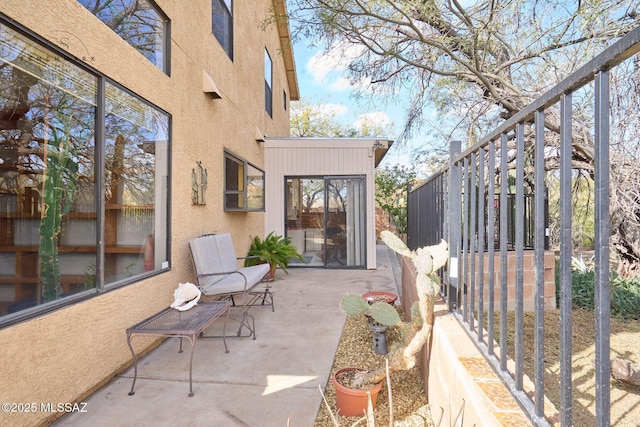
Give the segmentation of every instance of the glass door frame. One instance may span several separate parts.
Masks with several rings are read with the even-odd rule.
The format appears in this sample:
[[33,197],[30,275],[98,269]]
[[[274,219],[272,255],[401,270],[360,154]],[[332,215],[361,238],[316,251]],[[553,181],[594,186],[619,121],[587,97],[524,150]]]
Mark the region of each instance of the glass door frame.
[[[306,258],[308,264],[292,261],[290,267],[317,267],[343,269],[365,269],[367,264],[366,235],[367,231],[366,210],[366,175],[293,175],[284,177],[284,224],[285,236],[290,237],[300,253]],[[311,205],[304,207],[303,180],[322,180],[322,190],[321,206],[316,206],[317,211],[311,212]],[[346,200],[342,200],[340,195],[330,193],[331,181],[350,181],[356,183],[357,188],[348,189],[346,184]],[[296,186],[291,185],[295,180],[299,180]]]

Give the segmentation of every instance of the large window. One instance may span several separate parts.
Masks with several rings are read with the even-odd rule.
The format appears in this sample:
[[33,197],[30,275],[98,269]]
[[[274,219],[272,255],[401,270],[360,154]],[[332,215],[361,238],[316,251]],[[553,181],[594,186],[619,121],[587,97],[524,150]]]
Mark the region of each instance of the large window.
[[60,54],[36,43],[0,21],[0,324],[38,312],[54,303],[73,300],[135,280],[150,272],[168,267],[168,244],[167,227],[169,116],[139,98],[65,58]]
[[[166,251],[167,239],[168,136],[168,116],[134,96],[107,83],[105,107],[105,133],[103,154],[105,166],[104,180],[105,226],[106,230],[105,241],[107,252],[105,256],[105,282],[109,284],[133,275],[162,268],[162,263],[168,259]],[[134,248],[133,253],[126,253],[119,248]]]
[[264,64],[265,72],[265,109],[271,118],[273,116],[273,82],[272,65],[272,61],[270,56],[267,50],[265,48],[265,66]]
[[212,32],[229,57],[229,58],[233,60],[233,9],[232,0],[212,0]]
[[146,58],[163,71],[169,75],[169,57],[168,53],[169,27],[169,20],[151,0],[77,0],[84,6],[132,46]]
[[264,172],[241,158],[225,151],[225,180],[224,207],[225,211],[264,211]]

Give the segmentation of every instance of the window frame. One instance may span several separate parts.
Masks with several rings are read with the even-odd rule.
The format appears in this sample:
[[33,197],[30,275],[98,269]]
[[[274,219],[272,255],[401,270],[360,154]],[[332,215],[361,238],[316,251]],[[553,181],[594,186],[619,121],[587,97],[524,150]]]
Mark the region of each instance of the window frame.
[[171,72],[170,66],[171,62],[170,58],[171,34],[171,23],[168,17],[157,4],[154,0],[144,0],[157,15],[158,20],[162,22],[162,53],[162,57],[160,63],[157,63],[145,55],[145,52],[137,47],[119,33],[116,28],[112,28],[108,23],[103,20],[101,16],[97,15],[90,9],[84,5],[82,1],[76,0],[85,8],[131,46],[144,57],[166,74],[170,76]]
[[[169,203],[171,196],[171,132],[172,120],[171,115],[141,96],[131,91],[67,52],[0,13],[0,24],[49,54],[76,67],[91,76],[95,78],[96,103],[94,109],[94,131],[93,143],[94,151],[93,168],[95,188],[93,192],[95,207],[95,226],[98,231],[95,237],[95,252],[88,252],[96,257],[94,286],[81,291],[59,296],[55,299],[47,302],[43,301],[11,313],[0,315],[0,329],[23,321],[32,319],[45,313],[52,312],[72,304],[90,299],[106,292],[144,280],[150,277],[170,270],[171,250],[171,211]],[[154,176],[154,185],[166,185],[166,191],[159,200],[154,198],[154,205],[158,210],[162,210],[163,230],[158,232],[163,238],[160,244],[165,255],[165,261],[149,270],[134,274],[106,283],[104,267],[107,254],[105,246],[105,232],[104,228],[107,208],[104,200],[106,182],[104,177],[105,169],[105,117],[108,113],[106,106],[105,86],[112,86],[162,114],[166,120],[166,152],[165,157],[166,177]],[[91,212],[76,214],[77,217],[90,217]],[[36,286],[42,286],[41,282]]]
[[265,57],[264,61],[265,75],[264,74],[265,82],[265,110],[272,119],[273,117],[273,62],[271,56],[265,47]]
[[[223,200],[223,207],[225,212],[265,212],[265,171],[249,162],[243,158],[226,149],[224,151],[224,177]],[[254,169],[260,172],[262,177],[261,206],[254,208],[250,207],[249,198],[250,188],[249,169]],[[228,175],[230,172],[227,165],[229,160],[238,164],[242,170],[242,177],[235,176],[239,178],[236,182],[241,182],[241,188],[229,188]],[[235,206],[229,205],[229,200],[234,197],[237,197],[237,202]]]
[[[211,0],[211,11],[212,33],[231,61],[234,61],[234,27],[233,0]],[[220,29],[220,32],[216,32],[216,18],[224,20],[225,28]],[[225,31],[225,34],[220,33]]]

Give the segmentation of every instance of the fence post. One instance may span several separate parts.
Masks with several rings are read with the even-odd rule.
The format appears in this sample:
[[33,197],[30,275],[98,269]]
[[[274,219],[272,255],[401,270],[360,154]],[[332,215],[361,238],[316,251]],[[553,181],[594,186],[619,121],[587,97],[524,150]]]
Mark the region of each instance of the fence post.
[[408,248],[412,248],[413,233],[414,231],[412,228],[410,212],[412,207],[411,204],[411,195],[412,187],[410,182],[407,183],[406,192],[407,196],[406,197],[406,235],[405,233],[406,239],[406,243]]
[[448,205],[449,215],[449,229],[448,242],[450,250],[449,259],[449,287],[447,291],[449,311],[456,310],[459,293],[459,262],[459,250],[461,235],[461,207],[460,166],[454,161],[461,151],[461,141],[451,141],[450,145],[449,184]]

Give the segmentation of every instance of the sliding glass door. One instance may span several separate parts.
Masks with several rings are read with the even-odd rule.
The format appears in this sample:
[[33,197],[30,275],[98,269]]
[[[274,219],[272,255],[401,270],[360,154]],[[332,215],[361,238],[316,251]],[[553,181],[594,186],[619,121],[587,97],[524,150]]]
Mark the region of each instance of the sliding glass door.
[[[286,234],[304,257],[308,266],[320,266],[338,268],[364,268],[366,264],[365,213],[365,176],[322,176],[320,177],[290,177],[286,179]],[[291,265],[305,265],[298,262]]]

